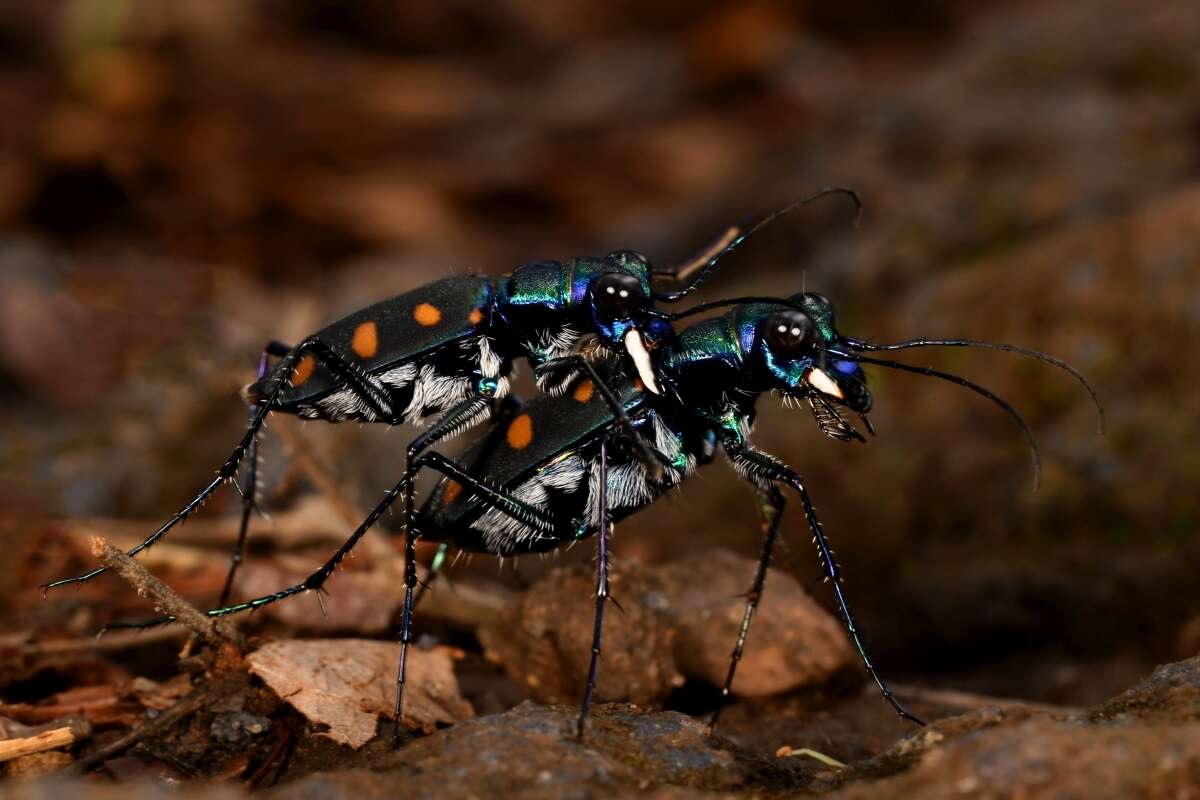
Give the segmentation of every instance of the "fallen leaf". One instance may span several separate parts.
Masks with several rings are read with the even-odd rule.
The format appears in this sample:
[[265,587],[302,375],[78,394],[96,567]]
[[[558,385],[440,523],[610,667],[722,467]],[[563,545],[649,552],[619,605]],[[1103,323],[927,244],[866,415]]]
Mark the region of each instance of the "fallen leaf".
[[[396,643],[356,639],[279,641],[267,644],[247,657],[252,672],[311,722],[328,726],[325,736],[356,749],[374,738],[379,716],[391,717],[395,694],[395,675],[401,646]],[[439,647],[431,650],[409,648],[403,715],[405,727],[429,733],[442,726],[475,716],[471,705],[461,696],[453,668],[452,649]]]

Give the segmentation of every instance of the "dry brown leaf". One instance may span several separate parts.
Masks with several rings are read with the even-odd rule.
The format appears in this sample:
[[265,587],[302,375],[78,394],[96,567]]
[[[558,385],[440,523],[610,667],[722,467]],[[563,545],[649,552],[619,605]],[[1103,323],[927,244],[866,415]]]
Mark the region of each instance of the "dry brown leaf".
[[[357,749],[375,737],[378,717],[391,715],[394,701],[395,675],[400,647],[397,643],[356,639],[279,641],[267,644],[248,657],[251,671],[312,722],[329,727],[322,735]],[[409,648],[403,720],[407,728],[431,732],[438,727],[475,716],[471,705],[461,696],[453,668],[452,649],[440,647],[429,650]]]

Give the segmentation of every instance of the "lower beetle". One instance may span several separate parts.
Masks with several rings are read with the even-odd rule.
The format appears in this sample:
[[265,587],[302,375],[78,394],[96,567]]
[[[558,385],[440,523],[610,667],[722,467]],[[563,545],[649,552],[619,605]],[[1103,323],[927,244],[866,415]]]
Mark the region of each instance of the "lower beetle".
[[[726,314],[691,325],[655,356],[660,392],[650,392],[619,358],[597,358],[595,362],[616,403],[600,402],[597,382],[578,376],[563,396],[538,398],[497,423],[456,461],[430,450],[418,458],[414,469],[431,469],[443,476],[407,531],[406,599],[401,630],[402,651],[396,702],[397,724],[403,695],[407,646],[412,640],[413,587],[417,584],[412,542],[418,537],[461,549],[502,556],[545,551],[597,533],[597,603],[591,663],[578,723],[581,733],[595,683],[607,586],[607,536],[611,522],[641,510],[723,450],[738,473],[755,487],[767,532],[721,697],[726,700],[764,584],[785,505],[780,486],[796,491],[838,609],[864,665],[887,701],[905,719],[921,724],[893,695],[868,655],[841,584],[841,573],[800,474],[773,456],[754,447],[748,439],[758,397],[769,390],[809,404],[822,431],[840,441],[864,440],[842,411],[854,412],[867,424],[872,401],[860,364],[900,368],[948,380],[984,395],[1010,414],[1029,438],[1036,458],[1036,444],[1024,419],[1010,404],[980,385],[948,373],[867,356],[863,352],[923,346],[978,346],[1004,349],[1045,361],[1071,373],[1096,397],[1086,378],[1064,362],[1036,351],[1009,345],[968,340],[914,340],[887,346],[839,335],[829,300],[809,292],[786,299],[742,298]],[[256,599],[212,610],[214,616],[252,610],[323,586],[360,538],[410,486],[411,474],[397,483],[335,554],[302,583]],[[663,466],[661,479],[655,481],[628,437],[646,438]],[[621,427],[614,404],[630,420],[634,434]],[[570,365],[547,362],[542,372]]]

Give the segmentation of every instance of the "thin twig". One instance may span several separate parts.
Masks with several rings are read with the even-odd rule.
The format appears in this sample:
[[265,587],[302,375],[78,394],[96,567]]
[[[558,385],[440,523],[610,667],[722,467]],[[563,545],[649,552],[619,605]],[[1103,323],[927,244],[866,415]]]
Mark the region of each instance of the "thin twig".
[[803,747],[794,749],[789,746],[783,746],[776,751],[775,755],[778,757],[805,757],[810,758],[836,770],[844,770],[847,766],[845,763],[825,754],[810,748]]
[[245,645],[242,638],[229,621],[208,617],[182,598],[133,559],[100,537],[93,537],[90,543],[93,554],[109,569],[115,572],[130,584],[140,596],[149,598],[154,602],[156,610],[171,617],[191,630],[211,645],[218,646],[224,642],[232,642],[240,649]]
[[73,744],[76,738],[75,734],[71,727],[67,726],[42,732],[32,736],[16,739],[0,740],[0,763],[23,756],[61,748]]
[[145,631],[117,631],[108,633],[100,639],[94,636],[32,643],[18,646],[16,650],[19,655],[31,658],[88,652],[112,652],[181,639],[189,634],[181,626],[169,625]]
[[208,693],[202,691],[191,695],[115,742],[93,753],[70,766],[65,772],[72,774],[82,773],[101,763],[118,755],[148,737],[166,729],[202,707],[210,698]]

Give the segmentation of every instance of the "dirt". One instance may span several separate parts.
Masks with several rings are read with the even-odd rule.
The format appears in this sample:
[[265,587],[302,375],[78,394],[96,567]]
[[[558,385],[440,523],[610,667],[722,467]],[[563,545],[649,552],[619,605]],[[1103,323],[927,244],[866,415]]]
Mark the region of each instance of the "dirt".
[[[528,701],[507,712],[464,721],[393,751],[389,743],[366,750],[360,760],[371,768],[322,771],[279,786],[272,794],[290,797],[465,796],[559,797],[596,792],[650,794],[670,789],[669,796],[707,796],[711,791],[736,796],[794,796],[797,792],[838,798],[893,797],[1190,797],[1200,778],[1200,726],[1194,709],[1200,698],[1200,659],[1164,666],[1145,682],[1087,713],[1053,714],[1037,711],[1008,712],[986,707],[962,716],[946,717],[903,738],[879,754],[841,766],[826,752],[813,754],[799,746],[767,751],[742,748],[720,735],[710,735],[703,722],[677,712],[655,712],[622,703],[595,707],[582,741],[575,736],[575,708],[542,706]],[[265,718],[237,714],[243,738],[265,734]],[[67,788],[58,780],[22,787],[22,798]],[[107,787],[92,783],[69,787],[82,796],[106,797]],[[230,725],[228,714],[216,718],[213,727]],[[145,796],[157,796],[151,784]]]

